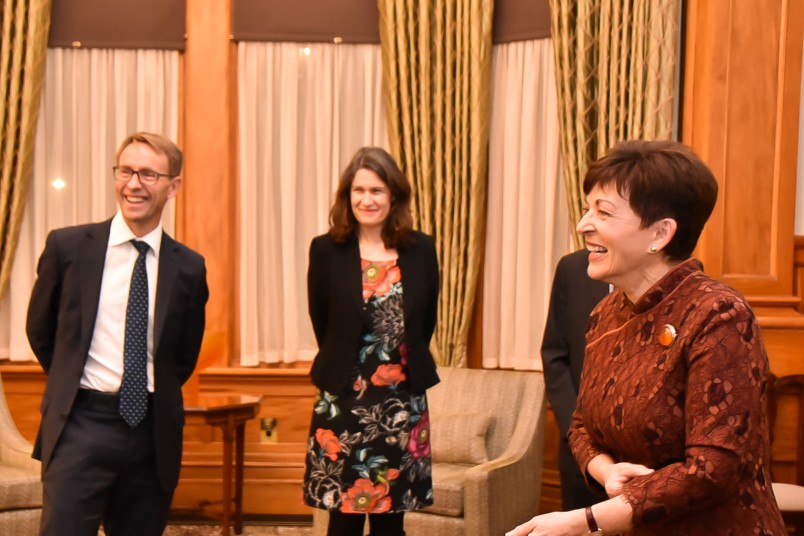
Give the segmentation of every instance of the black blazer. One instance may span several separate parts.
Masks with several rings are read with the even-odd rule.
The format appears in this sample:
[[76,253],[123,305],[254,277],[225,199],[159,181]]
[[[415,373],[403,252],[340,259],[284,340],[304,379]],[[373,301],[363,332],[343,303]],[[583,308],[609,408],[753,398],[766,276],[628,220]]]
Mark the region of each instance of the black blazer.
[[573,470],[574,461],[566,443],[566,437],[576,404],[584,358],[586,325],[591,311],[609,292],[608,283],[591,279],[587,274],[588,260],[588,250],[580,250],[561,257],[554,276],[548,313],[541,350],[546,386],[547,396],[554,411],[563,440],[560,445],[566,449],[566,455],[560,457],[560,469]]
[[[29,305],[26,328],[28,339],[36,357],[48,376],[41,406],[42,419],[34,448],[34,457],[42,461],[43,473],[47,466],[76,396],[92,338],[99,302],[100,290],[111,221],[58,229],[50,233],[38,264],[37,275]],[[163,233],[160,252],[154,315],[154,391],[153,402],[157,466],[160,482],[165,490],[172,490],[177,485],[181,459],[184,413],[181,386],[190,376],[196,364],[205,326],[205,306],[208,296],[204,258]]]
[[[313,238],[310,248],[308,272],[308,298],[309,312],[319,349],[311,369],[311,377],[316,386],[331,393],[340,393],[348,385],[358,353],[361,336],[369,321],[362,295],[362,275],[360,253],[357,239],[355,235],[342,244],[337,243],[329,233]],[[428,347],[436,324],[439,286],[438,262],[434,242],[429,236],[415,231],[411,246],[398,249],[398,264],[402,272],[405,339],[408,350],[407,372],[411,390],[421,392],[439,382],[435,363]]]

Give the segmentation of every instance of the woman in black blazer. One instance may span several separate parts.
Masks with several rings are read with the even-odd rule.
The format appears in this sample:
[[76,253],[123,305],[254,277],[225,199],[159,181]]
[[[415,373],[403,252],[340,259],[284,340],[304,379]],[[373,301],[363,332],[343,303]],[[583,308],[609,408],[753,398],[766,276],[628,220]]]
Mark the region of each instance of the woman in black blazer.
[[308,273],[309,312],[319,349],[310,373],[318,390],[307,446],[304,497],[308,505],[330,511],[329,535],[362,535],[366,514],[373,534],[387,536],[403,535],[403,513],[432,505],[432,489],[428,407],[425,390],[439,381],[429,346],[436,322],[439,282],[437,255],[431,237],[412,230],[409,183],[391,156],[381,148],[370,147],[359,149],[341,176],[330,215],[330,231],[312,240]]

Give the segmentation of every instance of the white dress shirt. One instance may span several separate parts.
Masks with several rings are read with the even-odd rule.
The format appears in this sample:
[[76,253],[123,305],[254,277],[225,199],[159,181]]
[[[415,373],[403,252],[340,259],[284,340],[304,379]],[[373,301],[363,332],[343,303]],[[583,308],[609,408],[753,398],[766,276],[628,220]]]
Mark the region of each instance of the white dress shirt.
[[135,239],[149,243],[150,249],[146,254],[149,303],[148,307],[147,362],[148,391],[153,393],[153,326],[159,253],[162,239],[162,224],[143,237],[136,237],[118,211],[112,220],[101,285],[97,315],[88,356],[80,383],[81,388],[117,393],[120,387],[124,366],[124,345],[126,313],[130,284],[134,265],[139,253],[130,240]]

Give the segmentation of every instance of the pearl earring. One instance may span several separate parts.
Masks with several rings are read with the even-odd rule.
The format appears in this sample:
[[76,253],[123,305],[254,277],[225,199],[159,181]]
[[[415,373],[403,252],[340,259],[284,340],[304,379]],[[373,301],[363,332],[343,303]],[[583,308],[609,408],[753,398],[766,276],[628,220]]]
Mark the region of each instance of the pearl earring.
[[651,246],[649,249],[650,253],[656,253],[658,250],[656,246]]

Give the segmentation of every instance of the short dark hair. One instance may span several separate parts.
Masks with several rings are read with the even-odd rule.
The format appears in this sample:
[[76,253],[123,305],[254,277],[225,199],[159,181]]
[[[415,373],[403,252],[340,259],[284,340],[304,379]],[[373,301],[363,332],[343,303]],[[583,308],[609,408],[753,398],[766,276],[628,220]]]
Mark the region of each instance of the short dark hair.
[[677,224],[676,233],[663,251],[672,260],[684,260],[691,256],[705,224],[712,212],[717,198],[718,184],[712,172],[688,146],[674,141],[656,141],[630,140],[618,143],[601,158],[590,165],[583,183],[583,190],[586,195],[596,186],[605,186],[614,183],[619,194],[628,199],[632,210],[641,218],[641,227],[645,228],[664,218],[673,218]]
[[361,169],[366,169],[375,173],[389,187],[391,198],[390,212],[382,230],[382,237],[386,247],[391,248],[407,245],[412,238],[411,191],[410,183],[393,158],[387,151],[378,147],[363,147],[357,151],[341,175],[338,185],[334,202],[330,211],[330,233],[337,242],[344,242],[355,233],[358,223],[351,209],[351,186],[357,172]]
[[168,174],[173,177],[180,175],[183,162],[183,156],[182,152],[174,142],[162,135],[148,132],[138,132],[128,136],[120,145],[117,151],[115,159],[115,164],[119,163],[120,155],[127,146],[133,143],[143,143],[148,145],[159,154],[164,154],[168,160]]

